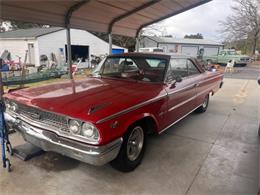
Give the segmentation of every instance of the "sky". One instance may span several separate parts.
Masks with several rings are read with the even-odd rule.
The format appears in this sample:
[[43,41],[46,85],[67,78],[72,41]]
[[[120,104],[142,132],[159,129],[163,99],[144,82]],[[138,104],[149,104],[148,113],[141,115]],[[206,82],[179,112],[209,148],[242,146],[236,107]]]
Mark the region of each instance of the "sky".
[[201,33],[204,37],[204,38],[213,40],[218,41],[223,41],[224,38],[221,36],[219,31],[221,28],[218,21],[224,20],[227,16],[231,14],[231,6],[234,2],[231,0],[214,0],[212,1],[200,6],[172,17],[163,21],[161,24],[166,30],[165,34],[169,34],[177,38],[183,38],[187,34],[194,34]]

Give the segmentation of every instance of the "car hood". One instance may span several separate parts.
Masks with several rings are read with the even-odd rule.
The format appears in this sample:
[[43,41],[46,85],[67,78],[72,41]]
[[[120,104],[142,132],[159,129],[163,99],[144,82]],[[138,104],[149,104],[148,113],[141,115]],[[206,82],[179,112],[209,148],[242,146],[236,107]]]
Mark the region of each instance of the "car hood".
[[94,123],[98,120],[121,111],[132,106],[164,94],[163,85],[161,84],[156,84],[125,80],[102,78],[88,78],[80,81],[69,81],[43,86],[39,87],[27,88],[11,92],[4,96],[7,98],[12,99],[20,103],[40,108],[49,111],[69,116],[71,117],[90,121]]

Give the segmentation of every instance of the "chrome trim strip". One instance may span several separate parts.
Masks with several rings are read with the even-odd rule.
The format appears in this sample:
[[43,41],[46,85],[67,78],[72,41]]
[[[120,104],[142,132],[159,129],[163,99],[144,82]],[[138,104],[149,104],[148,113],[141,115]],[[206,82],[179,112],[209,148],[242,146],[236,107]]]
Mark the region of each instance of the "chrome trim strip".
[[174,106],[169,109],[168,108],[168,112],[172,111],[172,110],[176,109],[181,106],[196,98],[198,96],[196,95],[192,97]]
[[205,93],[209,91],[209,89],[210,91],[212,87],[215,88],[213,87],[218,86],[218,84],[215,85],[210,87],[206,89],[192,97],[174,106],[169,109],[168,108],[168,112],[169,112],[183,105],[192,100]]
[[158,133],[161,134],[162,133],[175,124],[187,116],[201,106],[202,104],[198,106],[186,114],[180,118],[178,119],[174,122],[165,128],[161,131]]
[[217,86],[219,86],[219,84],[216,84],[204,90],[196,95],[197,97],[207,92],[213,88]]
[[196,84],[192,83],[194,84],[191,84],[189,85],[174,91],[168,93],[168,95],[171,95],[178,92],[185,90],[189,88],[191,88],[195,87]]
[[209,81],[215,79],[219,77],[221,77],[221,75],[217,75],[217,76],[212,77],[205,80],[200,81],[199,84]]
[[164,94],[164,95],[159,96],[141,103],[138,104],[129,108],[123,110],[114,114],[104,118],[96,122],[96,124],[99,124],[107,121],[117,117],[123,114],[125,114],[132,111],[144,106],[145,106],[152,103],[162,99],[168,96],[166,95],[168,94]]

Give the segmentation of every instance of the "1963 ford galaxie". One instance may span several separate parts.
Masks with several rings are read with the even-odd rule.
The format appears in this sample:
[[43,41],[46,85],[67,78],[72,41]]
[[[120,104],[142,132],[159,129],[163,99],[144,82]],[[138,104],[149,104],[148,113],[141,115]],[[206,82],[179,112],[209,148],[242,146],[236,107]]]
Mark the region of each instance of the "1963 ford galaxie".
[[113,167],[121,171],[130,171],[135,169],[142,161],[146,144],[146,135],[152,133],[159,134],[192,112],[205,112],[208,106],[210,94],[211,96],[221,87],[223,75],[217,72],[205,71],[197,60],[180,56],[173,57],[165,54],[128,53],[124,54],[108,56],[93,76],[83,80],[69,81],[39,87],[23,89],[11,92],[4,96],[6,108],[5,117],[9,125],[22,134],[25,140],[47,151],[54,151],[93,165],[101,165],[110,162]]

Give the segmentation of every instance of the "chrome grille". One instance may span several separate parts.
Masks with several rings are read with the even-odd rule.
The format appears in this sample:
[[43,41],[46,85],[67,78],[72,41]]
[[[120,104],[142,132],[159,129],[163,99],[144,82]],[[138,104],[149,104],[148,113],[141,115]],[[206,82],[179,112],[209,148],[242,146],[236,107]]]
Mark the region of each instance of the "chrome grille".
[[20,117],[25,117],[35,122],[39,123],[43,125],[47,125],[60,130],[64,131],[68,131],[67,120],[65,116],[58,115],[54,113],[41,110],[37,108],[21,104],[18,104],[18,114],[22,116]]
[[241,58],[240,61],[246,61],[244,62],[250,61],[250,58]]

